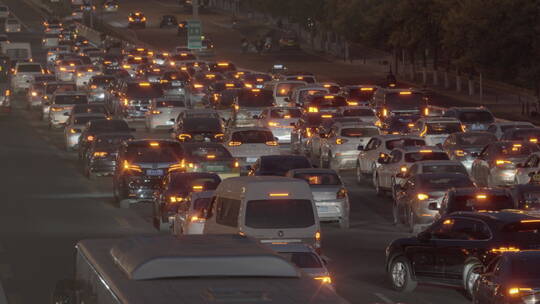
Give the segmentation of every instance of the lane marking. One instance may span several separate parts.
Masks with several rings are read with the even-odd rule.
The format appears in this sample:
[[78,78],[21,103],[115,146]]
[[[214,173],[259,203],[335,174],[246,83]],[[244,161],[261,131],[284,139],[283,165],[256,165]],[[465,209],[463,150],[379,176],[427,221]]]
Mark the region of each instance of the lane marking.
[[[7,298],[5,292],[1,283],[0,281],[0,304],[8,304]],[[11,304],[16,303],[10,301]]]
[[386,296],[380,293],[374,293],[375,297],[376,296],[384,302],[388,304],[394,304],[395,302],[390,299]]

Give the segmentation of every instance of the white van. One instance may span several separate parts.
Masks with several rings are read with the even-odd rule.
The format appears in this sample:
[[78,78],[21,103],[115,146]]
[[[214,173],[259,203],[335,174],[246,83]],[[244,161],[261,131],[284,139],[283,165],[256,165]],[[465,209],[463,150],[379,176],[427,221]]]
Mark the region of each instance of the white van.
[[239,234],[254,237],[264,243],[305,243],[312,246],[316,249],[320,249],[320,231],[319,220],[310,187],[304,180],[272,176],[257,176],[255,177],[242,177],[230,178],[223,180],[216,190],[210,206],[203,216],[207,220],[202,234]]

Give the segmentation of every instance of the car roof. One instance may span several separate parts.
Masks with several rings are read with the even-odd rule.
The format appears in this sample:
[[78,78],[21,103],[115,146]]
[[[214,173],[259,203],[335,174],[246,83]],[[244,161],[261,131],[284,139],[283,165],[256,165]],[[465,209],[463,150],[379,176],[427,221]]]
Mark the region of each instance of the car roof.
[[224,147],[221,143],[211,142],[185,142],[181,144],[183,145],[181,146],[189,148],[198,147],[220,147],[224,148]]
[[266,131],[271,132],[271,130],[265,127],[234,127],[230,128],[230,133],[242,131]]
[[453,135],[460,136],[477,135],[487,135],[494,136],[494,134],[490,132],[484,131],[469,131],[465,132],[457,132]]
[[477,218],[500,222],[505,223],[512,223],[517,222],[523,220],[538,220],[538,217],[531,216],[521,212],[507,210],[505,211],[491,211],[483,212],[461,211],[455,212],[450,214],[449,216],[457,216],[473,218]]
[[308,158],[302,155],[285,154],[283,155],[268,155],[260,156],[261,161],[266,160],[285,159],[305,159],[309,160]]
[[415,165],[460,165],[462,164],[461,161],[453,160],[423,160],[425,161],[421,161],[415,162]]
[[381,135],[372,136],[379,138],[383,140],[405,139],[409,139],[426,140],[423,138],[415,135],[411,135],[393,134],[379,134]]
[[465,111],[470,112],[490,112],[487,108],[483,107],[451,107],[447,109],[450,110],[455,110],[465,112]]
[[425,145],[427,146],[407,146],[395,148],[396,149],[402,150],[405,152],[418,152],[422,150],[430,150],[433,152],[444,152],[440,147],[434,146],[429,146]]
[[86,92],[78,91],[67,91],[63,92],[56,92],[53,94],[57,96],[60,95],[85,95],[85,96],[87,95]]
[[456,195],[467,195],[479,193],[486,193],[490,194],[501,195],[508,194],[509,190],[505,188],[500,188],[492,187],[494,188],[484,187],[470,187],[466,188],[454,188],[450,190]]
[[144,144],[152,142],[164,143],[173,144],[180,144],[180,142],[178,141],[173,140],[169,139],[137,139],[132,141],[128,144],[133,145],[137,145]]
[[337,176],[337,172],[336,171],[332,169],[320,168],[299,168],[297,169],[293,169],[289,170],[289,173],[294,174],[302,173],[321,174],[336,174]]
[[219,178],[219,174],[218,176],[216,173],[204,172],[185,172],[179,171],[181,172],[176,171],[178,172],[172,172],[171,175],[175,179],[184,177],[186,178],[195,177],[193,178],[202,177],[215,177]]
[[454,122],[458,123],[460,122],[457,118],[451,117],[423,117],[419,119],[419,121],[428,122]]
[[346,128],[355,127],[371,128],[378,129],[373,123],[362,121],[358,121],[360,122],[337,122],[332,125],[336,126],[340,128],[343,128],[348,127]]

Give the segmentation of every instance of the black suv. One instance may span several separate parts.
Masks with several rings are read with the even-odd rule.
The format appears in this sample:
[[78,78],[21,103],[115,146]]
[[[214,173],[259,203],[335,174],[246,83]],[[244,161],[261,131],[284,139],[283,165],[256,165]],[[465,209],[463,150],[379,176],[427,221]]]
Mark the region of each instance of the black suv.
[[505,188],[480,188],[473,187],[469,188],[464,188],[450,189],[442,199],[437,218],[439,218],[449,213],[464,211],[497,211],[505,209],[514,209],[515,205],[514,200],[509,190]]
[[269,155],[265,156],[261,156],[249,169],[248,175],[253,176],[285,176],[289,170],[296,169],[313,168],[313,166],[307,157],[298,155]]
[[118,154],[118,150],[122,143],[125,141],[134,139],[133,135],[125,134],[119,133],[121,134],[108,134],[98,135],[91,143],[83,161],[83,173],[88,179],[92,179],[95,176],[113,175],[116,167],[116,159]]
[[215,190],[221,181],[221,179],[216,173],[194,172],[190,172],[172,171],[164,177],[162,185],[154,194],[153,205],[153,222],[155,227],[161,231],[169,231],[171,223],[168,217],[173,217],[177,213],[179,204],[185,203],[188,197],[191,192],[197,192]]
[[478,270],[487,265],[502,252],[540,248],[540,219],[518,212],[457,212],[446,216],[435,222],[424,231],[413,237],[397,239],[386,248],[386,271],[394,289],[403,292],[410,292],[415,289],[418,283],[437,284],[462,288],[470,295],[478,275]]
[[139,201],[151,201],[154,197],[154,191],[159,189],[163,178],[167,173],[180,169],[182,156],[180,142],[169,140],[136,140],[126,142],[120,147],[116,161],[116,168],[113,177],[113,190],[115,199],[121,208],[128,208],[131,203],[135,203]]
[[99,119],[95,120],[92,120],[88,122],[80,135],[78,145],[77,144],[79,160],[83,160],[87,155],[88,149],[91,143],[95,140],[97,135],[106,134],[123,134],[130,135],[136,130],[129,127],[126,121],[117,119]]

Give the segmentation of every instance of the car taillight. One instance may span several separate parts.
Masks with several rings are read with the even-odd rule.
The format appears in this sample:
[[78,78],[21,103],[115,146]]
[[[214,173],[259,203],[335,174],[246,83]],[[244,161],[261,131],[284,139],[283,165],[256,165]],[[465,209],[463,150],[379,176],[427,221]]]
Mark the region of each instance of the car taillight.
[[189,134],[182,133],[184,134],[179,134],[178,137],[179,140],[184,141],[192,138],[193,137]]
[[347,197],[347,190],[345,188],[341,188],[337,193],[336,197],[339,199],[343,199]]
[[238,161],[234,161],[233,166],[235,168],[239,168],[240,166],[239,162]]
[[454,153],[456,156],[461,157],[465,156],[466,155],[465,151],[461,150],[455,150]]
[[140,172],[142,172],[141,166],[130,164],[126,159],[123,164],[123,169],[127,171]]
[[322,283],[323,284],[331,284],[332,282],[332,280],[330,276],[321,276],[319,277],[314,277],[314,279]]
[[429,195],[422,193],[421,193],[417,194],[417,196],[418,200],[422,200],[420,201],[427,200],[429,197]]
[[267,141],[265,144],[269,146],[278,146],[278,142],[276,141]]
[[341,138],[337,138],[335,141],[336,144],[339,145],[349,142],[347,141],[349,140]]
[[101,157],[105,157],[109,154],[106,152],[94,152],[93,155],[94,157],[98,157],[103,158]]
[[232,141],[228,143],[228,146],[240,146],[242,143],[238,141]]

